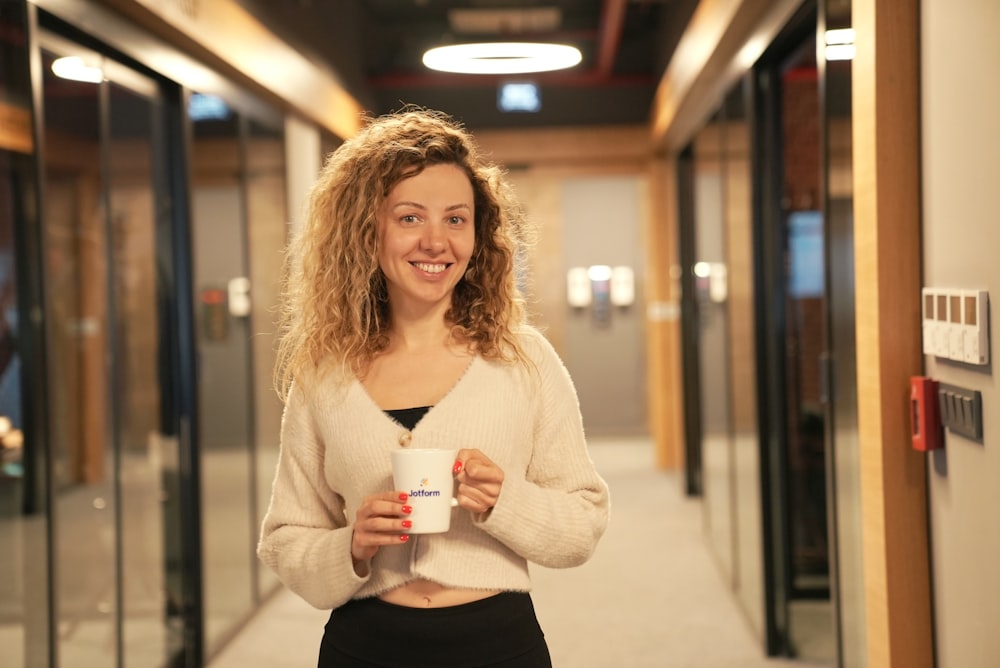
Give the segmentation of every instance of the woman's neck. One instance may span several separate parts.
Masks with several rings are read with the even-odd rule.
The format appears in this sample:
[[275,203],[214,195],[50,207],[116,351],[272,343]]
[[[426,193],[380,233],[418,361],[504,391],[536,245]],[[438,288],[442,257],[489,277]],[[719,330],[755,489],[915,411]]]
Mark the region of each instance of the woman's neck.
[[448,328],[439,324],[435,326],[414,326],[395,328],[389,332],[389,345],[386,352],[405,353],[416,353],[436,349],[450,349],[455,345]]
[[391,318],[391,325],[388,333],[389,337],[389,350],[399,352],[414,352],[437,348],[452,348],[455,344],[451,332],[451,327],[445,317],[446,309],[436,309],[422,313],[416,313],[412,311],[398,310],[393,311]]

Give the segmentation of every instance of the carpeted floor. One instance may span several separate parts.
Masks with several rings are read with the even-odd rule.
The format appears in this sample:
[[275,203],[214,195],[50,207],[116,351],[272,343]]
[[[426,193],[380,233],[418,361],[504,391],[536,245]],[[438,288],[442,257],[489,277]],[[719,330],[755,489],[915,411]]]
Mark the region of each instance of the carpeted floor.
[[[555,668],[797,668],[813,664],[764,657],[762,647],[723,581],[703,538],[700,501],[683,496],[678,475],[655,471],[651,444],[645,439],[592,441],[592,457],[611,488],[612,507],[610,527],[591,561],[570,571],[533,568],[535,608],[548,640]],[[269,601],[212,663],[209,668],[302,667],[315,665],[317,649],[328,612],[314,610],[285,590]]]

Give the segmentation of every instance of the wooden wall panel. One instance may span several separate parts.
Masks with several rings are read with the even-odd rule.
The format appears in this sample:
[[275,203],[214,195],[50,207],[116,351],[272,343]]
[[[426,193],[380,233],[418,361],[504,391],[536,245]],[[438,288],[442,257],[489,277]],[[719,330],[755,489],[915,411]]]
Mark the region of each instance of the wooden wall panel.
[[654,161],[650,169],[650,215],[646,227],[647,250],[647,318],[648,410],[651,434],[654,440],[657,467],[666,470],[680,470],[684,463],[683,382],[681,364],[680,291],[675,275],[678,266],[677,171],[676,159],[661,158]]
[[918,76],[919,9],[917,0],[855,0],[853,7],[857,49],[853,70],[856,311],[862,524],[868,654],[869,666],[911,668],[934,665],[930,598],[926,501],[926,459],[910,447],[908,378],[922,370],[920,311],[920,244]]

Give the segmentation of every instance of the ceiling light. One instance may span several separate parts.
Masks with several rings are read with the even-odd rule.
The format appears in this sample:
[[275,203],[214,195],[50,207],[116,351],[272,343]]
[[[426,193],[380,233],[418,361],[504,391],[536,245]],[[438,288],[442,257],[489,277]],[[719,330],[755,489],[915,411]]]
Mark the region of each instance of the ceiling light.
[[549,71],[570,68],[581,62],[582,56],[578,49],[568,45],[521,42],[505,43],[479,43],[455,45],[433,48],[423,55],[423,64],[431,69],[447,72],[473,74],[518,74]]
[[855,30],[851,28],[847,28],[843,29],[833,29],[825,31],[825,43],[828,45],[843,44],[853,44],[855,41]]
[[856,54],[856,48],[854,44],[844,44],[840,45],[827,45],[825,48],[825,58],[829,61],[848,61],[853,60]]
[[827,61],[844,60],[853,60],[856,53],[855,40],[855,33],[854,29],[848,28],[843,29],[835,29],[826,31],[825,36],[825,57]]
[[56,59],[52,63],[51,68],[54,74],[60,78],[90,83],[100,83],[104,78],[103,72],[100,67],[86,64],[83,59],[77,56],[70,56]]

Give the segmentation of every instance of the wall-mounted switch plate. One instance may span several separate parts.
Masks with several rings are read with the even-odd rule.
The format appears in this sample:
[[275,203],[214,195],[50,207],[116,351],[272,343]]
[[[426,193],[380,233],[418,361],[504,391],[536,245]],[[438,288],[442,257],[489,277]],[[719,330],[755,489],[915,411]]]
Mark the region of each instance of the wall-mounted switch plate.
[[923,288],[921,293],[923,350],[924,354],[935,356],[975,365],[989,365],[989,300],[987,290],[970,290]]
[[942,383],[938,387],[941,422],[943,426],[953,433],[981,442],[983,441],[982,411],[982,401],[980,392]]
[[988,323],[989,319],[988,308],[988,294],[984,289],[975,291],[964,291],[962,295],[963,303],[963,323],[962,328],[964,361],[971,364],[984,365],[989,363],[989,354]]

